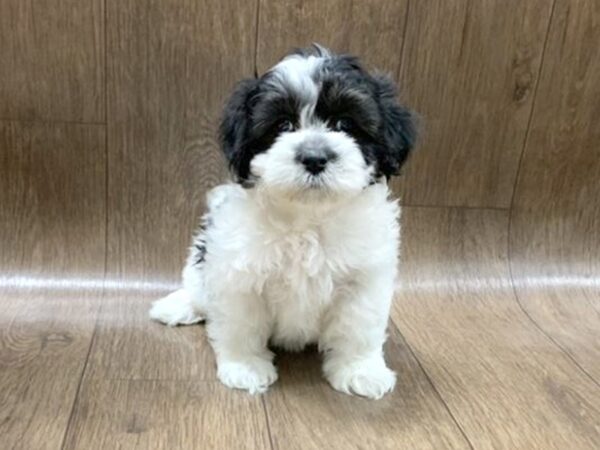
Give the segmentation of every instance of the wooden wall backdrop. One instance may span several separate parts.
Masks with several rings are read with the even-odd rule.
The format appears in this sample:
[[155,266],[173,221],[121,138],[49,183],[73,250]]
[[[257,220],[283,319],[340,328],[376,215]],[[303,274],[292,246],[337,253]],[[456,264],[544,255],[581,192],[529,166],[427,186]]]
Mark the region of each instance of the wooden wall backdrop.
[[[0,0],[0,433],[3,449],[190,448],[600,448],[600,74],[600,0],[304,0],[46,0],[42,1]],[[291,48],[316,42],[361,56],[369,66],[388,72],[399,82],[402,98],[422,115],[422,137],[418,150],[393,187],[403,203],[403,264],[386,353],[400,380],[394,393],[377,403],[336,394],[323,382],[315,353],[279,357],[280,381],[266,396],[254,397],[224,389],[215,378],[214,361],[202,327],[166,329],[146,320],[150,301],[176,287],[186,247],[204,205],[204,192],[228,176],[214,136],[221,106],[237,79],[264,72]]]

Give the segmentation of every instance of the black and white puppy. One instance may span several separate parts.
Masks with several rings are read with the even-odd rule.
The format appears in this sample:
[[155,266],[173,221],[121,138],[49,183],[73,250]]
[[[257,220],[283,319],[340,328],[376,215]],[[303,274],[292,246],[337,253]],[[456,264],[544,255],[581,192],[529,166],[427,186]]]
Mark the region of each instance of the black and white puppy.
[[193,242],[183,274],[183,287],[153,305],[149,316],[168,325],[189,324],[207,320],[207,331],[216,356],[219,378],[226,386],[262,393],[278,378],[269,344],[295,351],[315,342],[324,355],[323,374],[336,390],[377,399],[394,388],[396,374],[387,367],[382,352],[397,269],[399,238],[399,206],[391,197],[386,181],[400,170],[414,144],[415,130],[411,113],[397,102],[393,83],[386,77],[369,74],[354,57],[334,54],[319,46],[290,54],[260,78],[241,81],[228,103],[221,126],[222,147],[237,182],[218,186],[207,195],[208,211]]

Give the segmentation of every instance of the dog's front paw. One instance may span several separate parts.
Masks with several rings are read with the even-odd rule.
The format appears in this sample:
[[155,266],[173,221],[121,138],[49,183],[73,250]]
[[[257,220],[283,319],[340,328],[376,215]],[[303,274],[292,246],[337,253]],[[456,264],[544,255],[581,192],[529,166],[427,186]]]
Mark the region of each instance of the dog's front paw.
[[348,394],[353,394],[372,399],[379,399],[389,392],[393,390],[396,380],[396,374],[386,366],[382,356],[377,356],[363,359],[337,358],[332,358],[326,361],[324,366],[324,370],[326,377],[333,388],[341,392]]
[[268,387],[276,381],[278,377],[276,369],[270,360],[261,358],[255,358],[249,361],[242,361],[225,360],[218,363],[218,378],[222,383],[231,388],[247,390],[251,394],[264,393]]

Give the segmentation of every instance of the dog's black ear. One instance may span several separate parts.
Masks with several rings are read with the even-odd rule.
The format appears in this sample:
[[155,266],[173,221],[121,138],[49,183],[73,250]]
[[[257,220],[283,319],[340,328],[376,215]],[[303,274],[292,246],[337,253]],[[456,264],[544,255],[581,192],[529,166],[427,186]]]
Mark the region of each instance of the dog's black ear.
[[379,171],[388,178],[394,175],[398,175],[401,168],[408,157],[416,142],[417,136],[417,126],[415,114],[407,108],[399,104],[394,83],[389,77],[377,74],[374,78],[380,110],[382,118],[382,140],[388,149],[378,156]]
[[220,128],[220,134],[221,146],[226,158],[233,173],[237,176],[238,180],[246,180],[249,174],[249,164],[247,160],[247,153],[245,148],[248,138],[251,109],[251,101],[255,94],[258,83],[258,79],[247,79],[238,83],[233,93],[226,104],[222,117]]

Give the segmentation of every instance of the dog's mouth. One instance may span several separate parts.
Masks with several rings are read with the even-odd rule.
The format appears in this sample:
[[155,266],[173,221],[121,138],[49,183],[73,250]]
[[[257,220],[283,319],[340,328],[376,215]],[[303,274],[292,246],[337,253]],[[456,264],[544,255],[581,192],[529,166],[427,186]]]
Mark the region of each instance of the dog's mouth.
[[329,196],[335,193],[335,189],[333,189],[331,181],[328,176],[324,173],[316,175],[306,175],[300,184],[300,189],[301,193],[319,194],[325,196]]
[[324,174],[306,176],[292,195],[293,199],[305,203],[309,203],[313,204],[333,201],[341,195],[343,196],[343,192],[339,192],[332,184],[330,179]]
[[325,180],[325,177],[321,175],[308,175],[306,180],[305,182],[305,186],[309,189],[324,189],[328,186]]

